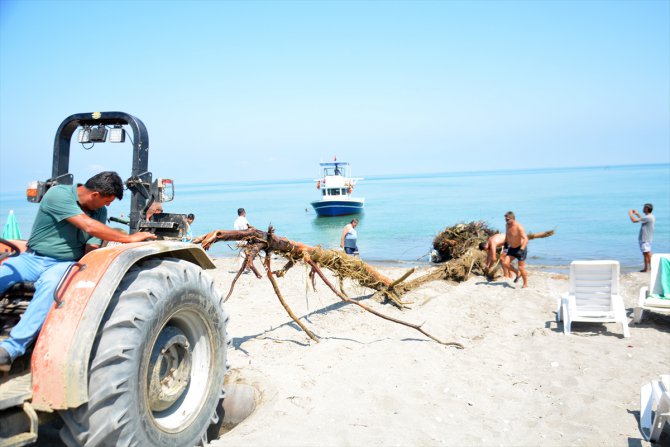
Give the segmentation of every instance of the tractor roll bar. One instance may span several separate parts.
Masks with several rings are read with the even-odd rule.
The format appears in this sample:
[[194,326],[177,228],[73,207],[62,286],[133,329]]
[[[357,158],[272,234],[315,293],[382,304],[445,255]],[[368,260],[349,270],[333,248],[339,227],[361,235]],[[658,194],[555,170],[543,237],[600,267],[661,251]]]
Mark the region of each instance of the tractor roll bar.
[[52,170],[52,179],[61,184],[72,184],[72,178],[58,178],[68,174],[69,170],[70,143],[73,134],[79,126],[118,125],[129,125],[133,132],[133,156],[131,177],[127,183],[132,192],[130,220],[130,232],[136,231],[140,217],[140,212],[147,203],[146,191],[140,191],[144,188],[131,187],[130,183],[136,184],[138,180],[149,185],[152,181],[151,174],[148,170],[148,157],[149,141],[147,129],[141,120],[127,113],[115,111],[111,112],[99,112],[74,114],[65,119],[59,127],[55,137]]

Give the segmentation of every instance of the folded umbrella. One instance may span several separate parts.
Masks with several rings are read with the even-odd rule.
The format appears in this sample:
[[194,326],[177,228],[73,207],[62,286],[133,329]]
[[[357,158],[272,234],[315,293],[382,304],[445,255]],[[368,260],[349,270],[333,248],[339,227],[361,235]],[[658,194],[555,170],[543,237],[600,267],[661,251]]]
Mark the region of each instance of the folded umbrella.
[[21,240],[21,235],[17,220],[14,214],[13,210],[10,210],[4,229],[2,236],[3,239],[12,240]]

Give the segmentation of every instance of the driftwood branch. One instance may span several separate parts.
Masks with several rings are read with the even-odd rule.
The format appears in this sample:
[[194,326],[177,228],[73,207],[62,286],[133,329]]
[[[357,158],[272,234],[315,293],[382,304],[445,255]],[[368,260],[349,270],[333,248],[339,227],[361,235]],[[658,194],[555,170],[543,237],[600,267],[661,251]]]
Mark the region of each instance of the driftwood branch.
[[319,341],[317,338],[299,319],[293,312],[286,302],[281,294],[280,290],[274,277],[273,273],[271,269],[270,262],[271,255],[267,254],[265,258],[265,264],[267,275],[280,302],[289,315],[310,338],[318,343]]
[[528,233],[527,236],[529,240],[544,238],[546,238],[554,235],[555,234],[555,230],[549,230],[544,232],[536,233]]
[[318,266],[312,261],[308,261],[308,263],[330,289],[343,301],[354,304],[375,315],[382,318],[414,329],[420,332],[426,336],[441,344],[449,346],[454,346],[460,349],[465,348],[462,344],[455,342],[445,342],[433,336],[427,332],[419,325],[412,324],[383,314],[359,302],[349,298],[335,288],[325,276]]
[[314,288],[314,274],[316,273],[339,298],[346,302],[358,305],[369,312],[384,319],[413,328],[441,344],[463,348],[461,344],[453,342],[445,342],[433,336],[420,326],[409,323],[386,316],[358,302],[347,297],[343,290],[337,290],[326,278],[321,269],[327,268],[337,275],[340,281],[344,278],[355,280],[360,285],[375,290],[401,308],[407,304],[401,300],[400,296],[410,290],[404,282],[415,270],[410,270],[396,280],[392,280],[358,258],[341,252],[314,247],[275,235],[272,227],[266,232],[257,229],[239,230],[218,230],[196,238],[193,242],[201,244],[204,249],[209,249],[213,243],[220,241],[245,241],[245,251],[247,256],[243,265],[233,281],[226,300],[231,296],[236,282],[245,267],[253,268],[252,257],[261,251],[266,252],[265,263],[266,273],[282,305],[290,316],[313,340],[319,341],[297,318],[283,298],[270,267],[270,257],[273,252],[286,258],[288,262],[276,275],[281,277],[297,262],[302,261],[311,266],[310,279]]
[[[312,268],[309,274],[309,279],[315,291],[315,275],[319,276],[330,289],[343,301],[354,304],[379,317],[414,329],[441,344],[463,348],[459,343],[442,341],[425,331],[422,326],[389,317],[355,300],[349,299],[343,289],[343,279],[348,278],[362,286],[376,291],[372,297],[388,300],[400,308],[406,307],[408,303],[401,300],[403,295],[428,282],[441,279],[459,282],[465,281],[472,275],[495,275],[499,265],[499,261],[487,272],[486,267],[486,253],[478,247],[496,232],[482,222],[471,222],[448,227],[436,237],[433,243],[434,248],[446,262],[416,278],[408,280],[415,270],[411,268],[399,278],[394,280],[382,274],[359,258],[337,251],[311,246],[276,235],[272,227],[266,232],[253,228],[246,230],[217,230],[194,239],[193,243],[200,243],[205,250],[218,241],[244,241],[245,259],[233,281],[226,300],[231,296],[237,279],[245,268],[251,269],[259,279],[262,275],[253,267],[253,260],[261,251],[265,253],[265,266],[268,278],[283,307],[291,317],[312,340],[319,341],[298,319],[283,298],[274,276],[281,277],[298,262],[304,262]],[[275,252],[288,260],[280,270],[273,272],[270,268],[270,255]],[[339,291],[323,274],[323,267],[336,274],[339,281]],[[529,239],[545,238],[554,235],[554,230],[528,234]]]

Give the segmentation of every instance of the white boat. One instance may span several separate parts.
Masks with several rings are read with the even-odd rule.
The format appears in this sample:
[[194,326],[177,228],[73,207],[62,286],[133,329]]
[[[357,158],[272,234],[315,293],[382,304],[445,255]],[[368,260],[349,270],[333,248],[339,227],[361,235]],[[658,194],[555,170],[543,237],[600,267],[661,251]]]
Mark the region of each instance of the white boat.
[[316,187],[320,194],[321,198],[311,203],[318,216],[335,216],[362,213],[365,201],[365,198],[356,198],[352,196],[357,182],[363,178],[354,178],[350,176],[350,163],[338,161],[336,159],[332,162],[320,163],[320,178],[316,179]]

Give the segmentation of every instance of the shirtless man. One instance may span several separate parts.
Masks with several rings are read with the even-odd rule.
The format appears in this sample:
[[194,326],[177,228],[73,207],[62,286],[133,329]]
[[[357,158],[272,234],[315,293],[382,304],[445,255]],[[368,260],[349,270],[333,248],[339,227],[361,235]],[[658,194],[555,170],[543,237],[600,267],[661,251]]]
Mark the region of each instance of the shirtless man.
[[[490,237],[486,243],[483,248],[487,253],[487,259],[485,267],[487,273],[493,266],[496,262],[497,258],[497,249],[505,244],[505,234],[500,233],[496,233]],[[500,257],[503,270],[504,277],[508,278],[512,277],[511,276],[510,272],[503,259],[505,254],[503,250]]]
[[[528,287],[527,278],[527,273],[525,267],[525,261],[527,254],[528,237],[523,226],[515,220],[515,216],[512,211],[508,211],[505,215],[506,227],[506,239],[507,255],[502,260],[510,270],[514,271],[517,275],[514,281],[516,282],[520,275],[523,280],[523,288]],[[518,259],[518,272],[511,266],[512,258]]]

